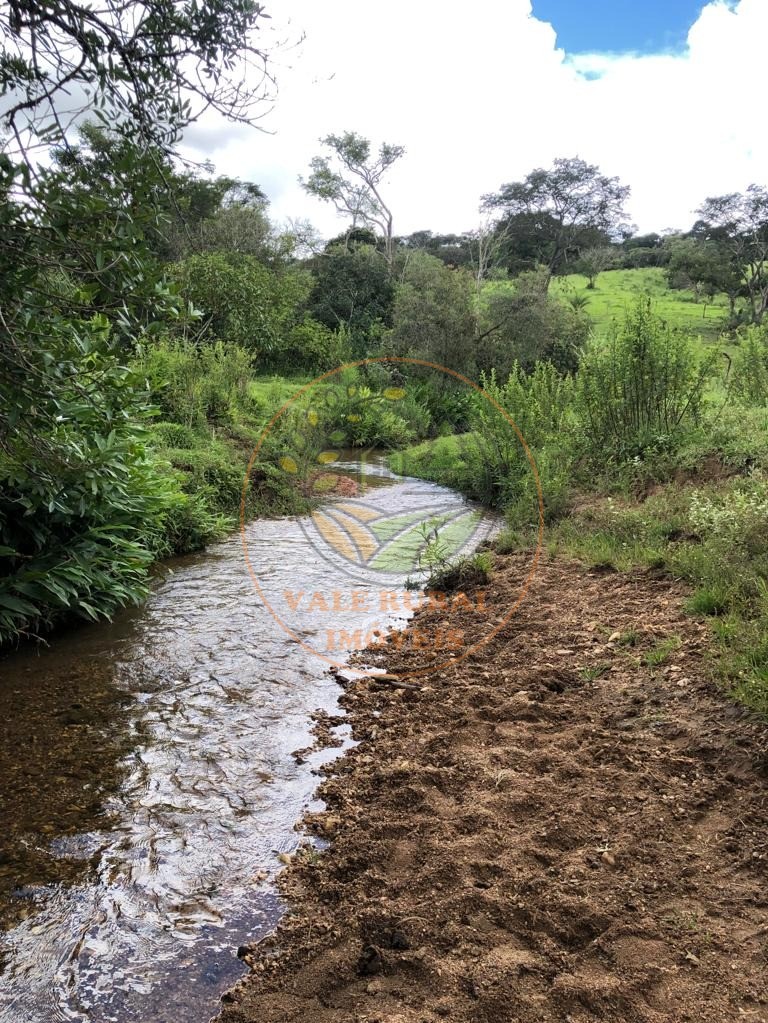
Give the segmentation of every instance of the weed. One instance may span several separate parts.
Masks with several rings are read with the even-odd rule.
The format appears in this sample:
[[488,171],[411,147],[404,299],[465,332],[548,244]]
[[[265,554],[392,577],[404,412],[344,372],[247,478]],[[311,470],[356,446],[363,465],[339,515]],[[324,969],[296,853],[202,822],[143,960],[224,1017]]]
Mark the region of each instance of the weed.
[[698,588],[686,602],[685,607],[690,614],[709,616],[720,616],[727,612],[730,602],[728,590],[726,585],[714,585]]
[[680,649],[682,645],[682,640],[677,636],[672,636],[658,642],[651,650],[644,653],[642,659],[645,664],[652,670],[661,666],[666,663],[674,652]]
[[589,682],[594,681],[602,677],[610,671],[610,664],[601,663],[597,665],[584,667],[579,670],[579,677],[584,681]]
[[493,568],[493,557],[490,551],[481,551],[446,565],[431,574],[428,583],[428,589],[449,592],[464,587],[485,584],[490,580]]
[[636,647],[641,639],[640,633],[637,630],[631,629],[622,633],[617,642],[619,646]]

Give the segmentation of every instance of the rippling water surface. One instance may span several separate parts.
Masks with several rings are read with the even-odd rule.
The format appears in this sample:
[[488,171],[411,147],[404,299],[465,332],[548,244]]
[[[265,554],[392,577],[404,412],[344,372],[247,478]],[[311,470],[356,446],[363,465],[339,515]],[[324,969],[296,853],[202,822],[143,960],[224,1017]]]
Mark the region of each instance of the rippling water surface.
[[[0,1022],[11,1023],[87,1020],[97,1023],[204,1023],[215,1012],[220,994],[243,973],[234,950],[270,931],[281,911],[271,880],[278,866],[275,853],[293,849],[301,838],[293,829],[319,781],[312,771],[334,752],[313,753],[300,765],[290,753],[311,744],[310,713],[318,707],[337,714],[337,690],[326,663],[286,635],[265,608],[246,569],[239,535],[200,554],[165,565],[145,606],[121,614],[113,624],[84,627],[54,639],[42,652],[26,651],[0,661],[0,805],[3,811],[0,838]],[[259,521],[247,526],[249,554],[265,589],[289,586],[310,593],[327,586],[329,567],[313,544],[306,520]],[[389,486],[387,498],[403,511],[432,501],[461,505],[461,499],[439,487],[406,479]],[[301,638],[312,638],[325,623],[305,616]],[[372,627],[371,615],[360,614],[344,624]]]

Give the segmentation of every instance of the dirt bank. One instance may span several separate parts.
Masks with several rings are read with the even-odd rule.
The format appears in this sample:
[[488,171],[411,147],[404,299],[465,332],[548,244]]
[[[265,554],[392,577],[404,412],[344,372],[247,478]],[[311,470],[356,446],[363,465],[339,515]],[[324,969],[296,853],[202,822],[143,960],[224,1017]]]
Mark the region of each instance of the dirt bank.
[[[564,562],[544,562],[524,605],[509,625],[472,659],[425,679],[419,693],[364,682],[348,685],[342,700],[360,745],[331,767],[321,790],[329,811],[309,824],[333,840],[327,852],[301,851],[283,875],[284,890],[294,908],[275,935],[252,953],[253,975],[228,996],[219,1023],[429,1023],[447,1019],[487,1023],[561,1021],[768,1021],[768,734],[715,691],[706,661],[706,628],[682,613],[682,588],[647,576],[598,575]],[[525,560],[500,558],[493,584],[496,597],[516,590]],[[422,653],[404,648],[380,659],[393,672],[414,670]]]

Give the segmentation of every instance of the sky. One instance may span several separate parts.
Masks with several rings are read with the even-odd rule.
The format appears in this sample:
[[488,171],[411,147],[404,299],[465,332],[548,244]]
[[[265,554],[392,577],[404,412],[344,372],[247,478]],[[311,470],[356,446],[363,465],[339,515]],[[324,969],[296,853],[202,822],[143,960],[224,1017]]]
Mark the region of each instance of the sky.
[[579,156],[632,187],[628,215],[641,231],[690,228],[698,205],[708,196],[739,190],[768,179],[768,135],[762,127],[764,47],[768,32],[768,0],[532,0],[388,0],[387,4],[354,0],[281,0],[270,22],[271,39],[288,40],[273,60],[279,91],[259,130],[208,116],[187,130],[187,154],[214,162],[216,171],[259,183],[270,198],[273,218],[308,217],[327,238],[339,232],[344,224],[328,206],[305,194],[299,184],[324,135],[354,130],[373,140],[405,145],[407,153],[392,170],[385,189],[399,235],[426,228],[438,232],[471,230],[480,224],[479,198],[559,157]]
[[682,52],[685,47],[689,30],[705,6],[704,0],[533,0],[533,13],[537,18],[553,25],[557,33],[558,45],[569,53],[590,52],[639,53]]

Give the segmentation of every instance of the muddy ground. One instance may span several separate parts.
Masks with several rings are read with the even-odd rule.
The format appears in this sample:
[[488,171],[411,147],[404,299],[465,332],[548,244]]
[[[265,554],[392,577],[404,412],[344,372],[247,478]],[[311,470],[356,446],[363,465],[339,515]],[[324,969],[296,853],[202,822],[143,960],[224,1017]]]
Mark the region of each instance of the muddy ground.
[[[226,1000],[218,1023],[434,1023],[444,1020],[508,1023],[609,1021],[768,1021],[768,732],[717,691],[707,648],[708,627],[683,614],[683,588],[647,575],[592,574],[573,563],[544,561],[524,605],[497,637],[470,659],[422,680],[422,691],[401,690],[368,681],[347,684],[342,701],[360,744],[329,768],[321,790],[328,812],[304,824],[332,840],[327,851],[301,850],[281,878],[291,909],[275,935],[245,957],[254,971]],[[499,559],[491,589],[497,599],[516,590],[527,560],[513,556]],[[400,650],[380,658],[391,672],[416,669],[428,652]]]

